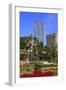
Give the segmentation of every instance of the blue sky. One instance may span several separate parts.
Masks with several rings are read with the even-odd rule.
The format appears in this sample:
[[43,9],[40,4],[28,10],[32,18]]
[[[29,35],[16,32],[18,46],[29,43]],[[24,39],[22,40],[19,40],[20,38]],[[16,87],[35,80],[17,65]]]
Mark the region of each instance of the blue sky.
[[58,31],[58,15],[55,13],[42,13],[28,12],[20,12],[20,37],[25,36],[29,36],[31,34],[35,35],[34,34],[34,27],[35,21],[42,21],[43,22],[45,27],[44,34],[44,44],[46,44],[46,35],[52,33],[54,33]]

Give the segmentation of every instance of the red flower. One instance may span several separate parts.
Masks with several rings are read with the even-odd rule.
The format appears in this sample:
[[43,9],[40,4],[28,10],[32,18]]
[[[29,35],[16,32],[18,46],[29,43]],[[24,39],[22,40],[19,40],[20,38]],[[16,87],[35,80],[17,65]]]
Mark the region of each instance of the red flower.
[[55,75],[54,72],[50,71],[47,71],[43,72],[39,70],[38,71],[34,71],[34,72],[30,74],[24,74],[19,76],[22,77],[37,77],[50,76],[54,76]]

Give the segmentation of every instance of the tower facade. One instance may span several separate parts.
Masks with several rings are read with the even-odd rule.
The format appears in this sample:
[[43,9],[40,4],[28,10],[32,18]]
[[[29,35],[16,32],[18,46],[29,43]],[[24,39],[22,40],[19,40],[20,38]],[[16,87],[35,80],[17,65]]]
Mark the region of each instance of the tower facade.
[[53,34],[48,34],[46,37],[46,41],[48,46],[57,46],[58,44],[58,33],[51,33]]
[[43,42],[43,46],[44,44],[44,23],[41,21],[37,21],[35,22],[34,31],[34,37],[36,37],[37,38],[39,42]]

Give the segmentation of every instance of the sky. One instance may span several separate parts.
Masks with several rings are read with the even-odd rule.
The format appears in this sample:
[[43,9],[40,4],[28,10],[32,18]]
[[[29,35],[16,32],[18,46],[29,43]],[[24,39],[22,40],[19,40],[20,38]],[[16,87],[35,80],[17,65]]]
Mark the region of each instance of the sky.
[[44,24],[44,44],[46,44],[46,35],[49,34],[53,33],[58,32],[58,15],[55,13],[43,13],[29,12],[20,12],[20,18],[19,16],[20,20],[19,18],[20,22],[20,37],[27,36],[31,35],[30,34],[34,35],[34,26],[36,21],[42,21]]

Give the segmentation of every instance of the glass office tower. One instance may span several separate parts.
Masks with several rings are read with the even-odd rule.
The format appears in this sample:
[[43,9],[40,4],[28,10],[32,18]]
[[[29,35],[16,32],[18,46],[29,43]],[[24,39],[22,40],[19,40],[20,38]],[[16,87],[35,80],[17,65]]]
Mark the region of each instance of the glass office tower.
[[41,21],[36,21],[34,27],[34,37],[36,37],[37,38],[39,42],[43,42],[43,46],[44,44],[44,23]]

